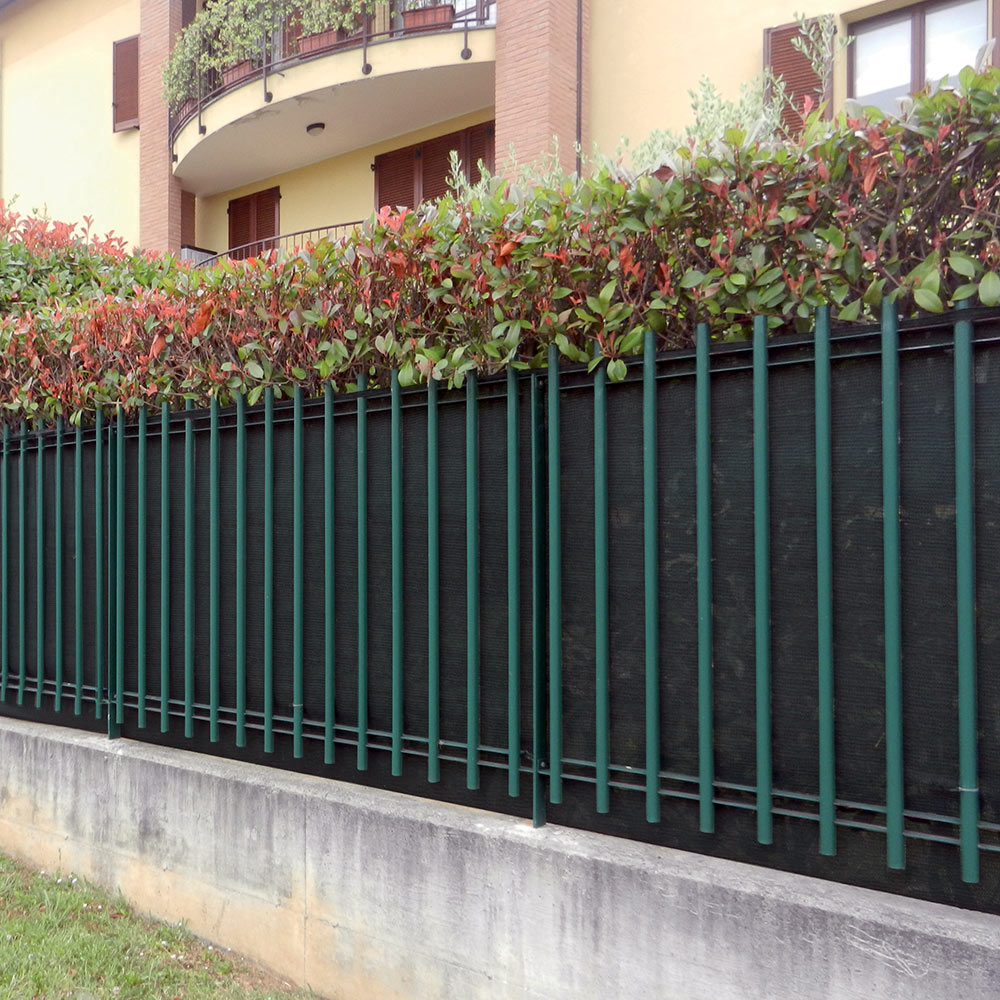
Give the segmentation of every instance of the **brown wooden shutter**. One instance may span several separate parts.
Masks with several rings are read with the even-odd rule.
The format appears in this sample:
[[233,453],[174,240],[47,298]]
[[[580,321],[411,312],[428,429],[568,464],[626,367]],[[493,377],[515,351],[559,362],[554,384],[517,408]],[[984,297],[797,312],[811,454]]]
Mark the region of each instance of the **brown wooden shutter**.
[[468,132],[468,148],[467,175],[472,183],[476,183],[482,178],[477,164],[482,161],[487,170],[492,173],[495,168],[495,127],[493,122],[471,127]]
[[375,162],[376,209],[386,205],[393,207],[414,207],[419,199],[415,188],[416,157],[416,147],[412,146],[377,156]]
[[113,130],[118,131],[138,128],[138,75],[139,39],[137,35],[113,43]]
[[452,150],[457,150],[463,162],[467,159],[463,141],[465,135],[459,132],[445,135],[423,143],[420,162],[422,173],[422,195],[421,200],[426,201],[440,197],[448,192],[448,180],[450,172],[450,155]]
[[807,95],[811,97],[814,106],[822,100],[827,100],[826,115],[830,113],[830,94],[821,94],[822,80],[812,67],[808,58],[792,45],[792,39],[798,36],[800,29],[797,22],[764,30],[764,65],[784,80],[787,95],[793,107],[786,107],[782,114],[782,123],[789,132],[801,131],[803,103]]
[[181,246],[196,246],[196,201],[194,193],[186,191],[181,191]]
[[[229,248],[241,247],[252,242],[253,238],[253,226],[254,202],[252,196],[231,200],[229,204]],[[243,251],[233,256],[240,257],[247,256],[247,252]]]
[[276,187],[229,201],[229,249],[243,247],[239,252],[231,255],[238,259],[257,255],[271,248],[273,238],[279,234],[279,215],[280,189]]
[[279,232],[279,211],[280,191],[277,186],[257,193],[254,197],[255,203],[255,212],[254,216],[255,228],[253,239],[258,240],[267,240],[277,236]]

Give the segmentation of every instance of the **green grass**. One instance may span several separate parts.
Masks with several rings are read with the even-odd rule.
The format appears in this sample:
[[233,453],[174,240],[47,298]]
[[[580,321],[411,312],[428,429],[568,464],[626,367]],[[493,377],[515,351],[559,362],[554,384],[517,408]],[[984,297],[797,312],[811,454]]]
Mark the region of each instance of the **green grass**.
[[275,1000],[316,995],[298,991],[239,957],[197,939],[181,927],[163,924],[134,914],[122,898],[109,895],[78,878],[57,873],[34,872],[0,854],[0,1000],[237,1000]]

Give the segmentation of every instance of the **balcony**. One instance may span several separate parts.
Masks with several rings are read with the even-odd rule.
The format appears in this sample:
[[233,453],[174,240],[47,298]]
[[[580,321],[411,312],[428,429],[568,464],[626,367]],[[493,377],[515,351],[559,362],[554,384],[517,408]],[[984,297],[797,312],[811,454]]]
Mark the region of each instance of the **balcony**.
[[[404,0],[380,0],[368,15],[359,16],[354,29],[334,28],[306,36],[289,23],[261,44],[257,55],[221,69],[194,75],[191,82],[191,95],[174,110],[170,134],[175,176],[195,195],[208,196],[315,163],[494,105],[496,0],[468,0],[468,6],[439,5],[417,11],[404,11]],[[320,121],[326,127],[307,134],[307,127]],[[424,15],[424,23],[413,24],[413,14]]]

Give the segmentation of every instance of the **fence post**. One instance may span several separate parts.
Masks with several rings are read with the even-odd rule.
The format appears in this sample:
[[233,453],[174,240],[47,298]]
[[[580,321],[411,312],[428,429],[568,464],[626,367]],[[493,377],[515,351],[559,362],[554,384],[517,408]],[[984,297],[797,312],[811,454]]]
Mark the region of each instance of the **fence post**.
[[480,698],[479,618],[479,458],[478,435],[478,381],[475,373],[469,372],[466,383],[466,562],[467,618],[467,789],[474,790],[479,788]]
[[561,559],[560,408],[559,391],[559,353],[556,344],[550,344],[548,350],[547,390],[548,472],[547,486],[548,498],[548,589],[549,595],[548,616],[549,638],[549,749],[550,801],[555,804],[562,802],[562,643],[561,620],[562,596]]
[[543,778],[545,748],[547,743],[545,728],[548,711],[545,666],[546,636],[546,582],[545,578],[547,526],[545,522],[545,482],[546,468],[543,384],[537,371],[532,371],[530,378],[530,416],[532,451],[531,507],[532,511],[532,809],[533,823],[536,828],[546,824],[546,801]]
[[519,387],[517,373],[509,367],[506,373],[507,513],[508,693],[508,796],[517,797],[520,792],[520,510],[520,461],[518,399]]

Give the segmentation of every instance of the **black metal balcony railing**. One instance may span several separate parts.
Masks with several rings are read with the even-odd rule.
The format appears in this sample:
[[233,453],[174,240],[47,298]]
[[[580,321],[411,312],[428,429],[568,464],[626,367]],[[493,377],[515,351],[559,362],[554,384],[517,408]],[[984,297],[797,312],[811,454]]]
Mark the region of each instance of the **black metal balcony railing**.
[[274,253],[277,260],[286,259],[301,250],[322,240],[333,242],[342,242],[361,225],[361,220],[287,233],[239,245],[198,261],[196,266],[201,267],[209,266],[225,258],[240,260]]
[[[198,91],[171,113],[170,126],[171,148],[178,133],[193,118],[198,116],[200,132],[206,130],[200,119],[202,109],[230,90],[255,80],[262,79],[265,104],[273,97],[268,87],[268,77],[301,62],[342,50],[357,50],[361,56],[361,72],[367,76],[372,70],[368,49],[378,44],[407,36],[435,33],[454,33],[461,42],[460,56],[465,60],[472,57],[469,41],[470,31],[494,26],[496,19],[496,0],[468,0],[464,3],[446,3],[406,11],[406,0],[386,0],[376,5],[374,12],[359,17],[357,29],[334,28],[304,36],[292,23],[270,38],[262,39],[259,53],[221,71],[204,72],[199,75]],[[211,42],[206,41],[206,52]]]

